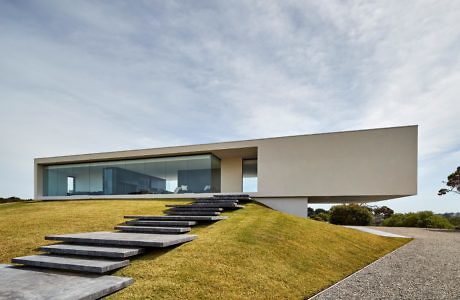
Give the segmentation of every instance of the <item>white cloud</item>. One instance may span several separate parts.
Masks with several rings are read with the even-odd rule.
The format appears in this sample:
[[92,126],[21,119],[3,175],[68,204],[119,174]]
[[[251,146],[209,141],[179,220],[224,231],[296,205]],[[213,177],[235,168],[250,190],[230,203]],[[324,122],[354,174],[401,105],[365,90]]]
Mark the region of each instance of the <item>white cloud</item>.
[[[24,190],[24,182],[32,183],[32,157],[220,141],[226,140],[412,124],[420,124],[420,181],[434,189],[445,170],[435,163],[443,157],[449,157],[449,162],[460,161],[457,123],[460,88],[459,26],[460,4],[455,1],[352,1],[306,2],[302,1],[216,2],[187,3],[170,1],[162,3],[147,2],[128,5],[124,2],[79,2],[43,1],[39,3],[3,2],[0,6],[0,69],[1,149],[0,194],[31,196],[31,186]],[[430,199],[429,189],[422,189],[417,199]]]

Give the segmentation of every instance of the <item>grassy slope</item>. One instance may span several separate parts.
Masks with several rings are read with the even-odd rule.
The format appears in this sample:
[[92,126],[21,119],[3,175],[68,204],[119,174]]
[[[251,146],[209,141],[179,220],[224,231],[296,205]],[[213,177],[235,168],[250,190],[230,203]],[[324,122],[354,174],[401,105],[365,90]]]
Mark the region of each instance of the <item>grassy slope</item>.
[[45,241],[44,236],[48,234],[77,233],[76,232],[113,230],[114,226],[122,222],[124,214],[162,214],[165,204],[171,201],[122,201],[115,200],[111,201],[70,201],[48,202],[13,203],[0,204],[0,263],[8,263],[12,257],[33,254],[35,249],[40,245],[55,243],[52,241]]
[[[194,229],[200,237],[196,240],[167,251],[157,250],[133,260],[131,266],[118,271],[116,275],[131,276],[136,280],[134,285],[112,296],[116,299],[170,298],[189,299],[203,298],[222,299],[259,298],[288,298],[297,299],[311,295],[359,269],[408,241],[407,240],[384,238],[345,228],[283,214],[255,204],[248,204],[246,209],[230,213],[230,219]],[[110,230],[114,224],[121,222],[124,214],[146,214],[161,213],[166,201],[82,201],[24,204],[0,204],[0,235],[5,243],[0,243],[0,262],[7,262],[11,257],[33,253],[33,249],[45,243],[42,236],[51,233],[63,233],[96,230]]]

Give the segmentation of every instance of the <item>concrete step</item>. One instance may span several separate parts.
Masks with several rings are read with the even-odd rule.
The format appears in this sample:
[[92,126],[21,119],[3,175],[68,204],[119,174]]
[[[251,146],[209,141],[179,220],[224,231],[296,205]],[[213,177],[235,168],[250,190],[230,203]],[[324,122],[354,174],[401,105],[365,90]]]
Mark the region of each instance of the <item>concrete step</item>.
[[61,235],[50,235],[45,237],[46,240],[55,240],[67,242],[85,244],[108,245],[132,246],[149,247],[165,247],[183,243],[193,240],[198,236],[194,235],[186,235],[188,234],[180,235],[158,234],[132,233],[124,232],[90,232],[88,233],[67,234]]
[[190,231],[192,229],[189,227],[164,227],[142,226],[129,226],[119,225],[121,226],[116,226],[115,229],[118,230],[126,232],[130,232],[149,233],[159,233],[176,234],[185,233]]
[[167,221],[161,220],[157,221],[147,220],[132,220],[130,221],[126,221],[125,224],[121,224],[121,225],[125,225],[146,226],[151,226],[170,227],[188,227],[196,225],[198,223],[195,221]]
[[201,201],[233,201],[244,202],[248,202],[254,200],[251,198],[243,198],[239,197],[227,198],[220,197],[222,198],[213,198],[206,200],[198,200]]
[[189,206],[189,207],[206,208],[221,208],[224,210],[233,209],[244,208],[244,206],[238,204],[222,203],[195,203],[190,205]]
[[171,211],[167,210],[166,212],[165,210],[165,214],[170,215],[176,215],[195,216],[216,216],[220,215],[220,212],[208,211],[195,211],[191,210],[189,211]]
[[27,266],[40,267],[73,271],[103,274],[129,265],[129,260],[111,260],[99,258],[85,258],[74,256],[66,256],[56,255],[43,254],[39,255],[35,255],[13,258],[12,263],[22,264]]
[[227,205],[227,204],[234,205],[238,205],[238,202],[230,201],[215,201],[217,202],[211,201],[204,201],[200,202],[194,202],[189,205],[193,205],[210,204]]
[[10,265],[0,265],[0,299],[32,299],[36,300],[43,299],[51,299],[70,300],[83,299],[88,300],[99,299],[118,291],[128,286],[133,283],[133,279],[125,277],[89,274],[73,273],[69,272],[36,268],[21,267]]
[[190,207],[200,207],[205,208],[203,207],[212,208],[233,208],[238,206],[237,204],[233,203],[192,203],[194,204],[184,205],[180,205],[170,204],[165,206],[168,207],[179,207],[183,208]]
[[213,199],[205,200],[199,200],[199,202],[248,202],[252,200],[253,199],[236,198],[211,198]]
[[192,203],[238,203],[239,201],[240,200],[224,199],[208,199],[206,200],[196,200]]
[[205,207],[200,207],[189,206],[185,207],[173,207],[168,209],[168,211],[208,211],[219,212],[223,211],[223,208]]
[[249,199],[251,198],[250,195],[246,194],[216,194],[211,197],[213,198],[218,198],[233,199],[238,198],[245,199]]
[[91,256],[105,257],[114,258],[125,258],[134,256],[139,254],[143,252],[143,248],[120,247],[98,246],[91,245],[87,245],[67,244],[63,243],[61,244],[56,244],[44,246],[40,247],[40,250],[46,252],[54,254],[74,255]]
[[226,216],[173,216],[169,215],[165,216],[147,216],[135,215],[131,215],[129,216],[125,216],[125,218],[130,219],[149,220],[160,221],[158,220],[179,221],[216,221],[223,220],[229,218]]

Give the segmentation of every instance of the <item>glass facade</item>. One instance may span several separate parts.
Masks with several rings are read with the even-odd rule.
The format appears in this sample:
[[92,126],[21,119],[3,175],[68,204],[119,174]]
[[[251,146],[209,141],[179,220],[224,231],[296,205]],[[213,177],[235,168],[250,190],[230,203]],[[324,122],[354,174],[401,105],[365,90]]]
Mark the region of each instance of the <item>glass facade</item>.
[[86,195],[114,195],[147,194],[198,193],[220,193],[220,160],[210,153],[203,155],[197,155],[155,158],[112,161],[44,166],[43,171],[43,196]]
[[248,160],[243,160],[243,167],[242,165],[243,173],[243,192],[257,192],[258,177],[257,176],[257,159],[252,159]]

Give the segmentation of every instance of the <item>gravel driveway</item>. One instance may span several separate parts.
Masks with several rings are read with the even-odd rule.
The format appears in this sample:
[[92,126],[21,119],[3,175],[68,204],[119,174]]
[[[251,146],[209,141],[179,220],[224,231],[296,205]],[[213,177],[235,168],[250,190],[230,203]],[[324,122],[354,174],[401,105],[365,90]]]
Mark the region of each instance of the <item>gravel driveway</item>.
[[415,240],[344,280],[312,298],[316,300],[329,299],[434,299],[460,299],[460,232],[451,232],[414,228],[397,228],[373,227],[376,229],[396,234],[413,237]]

